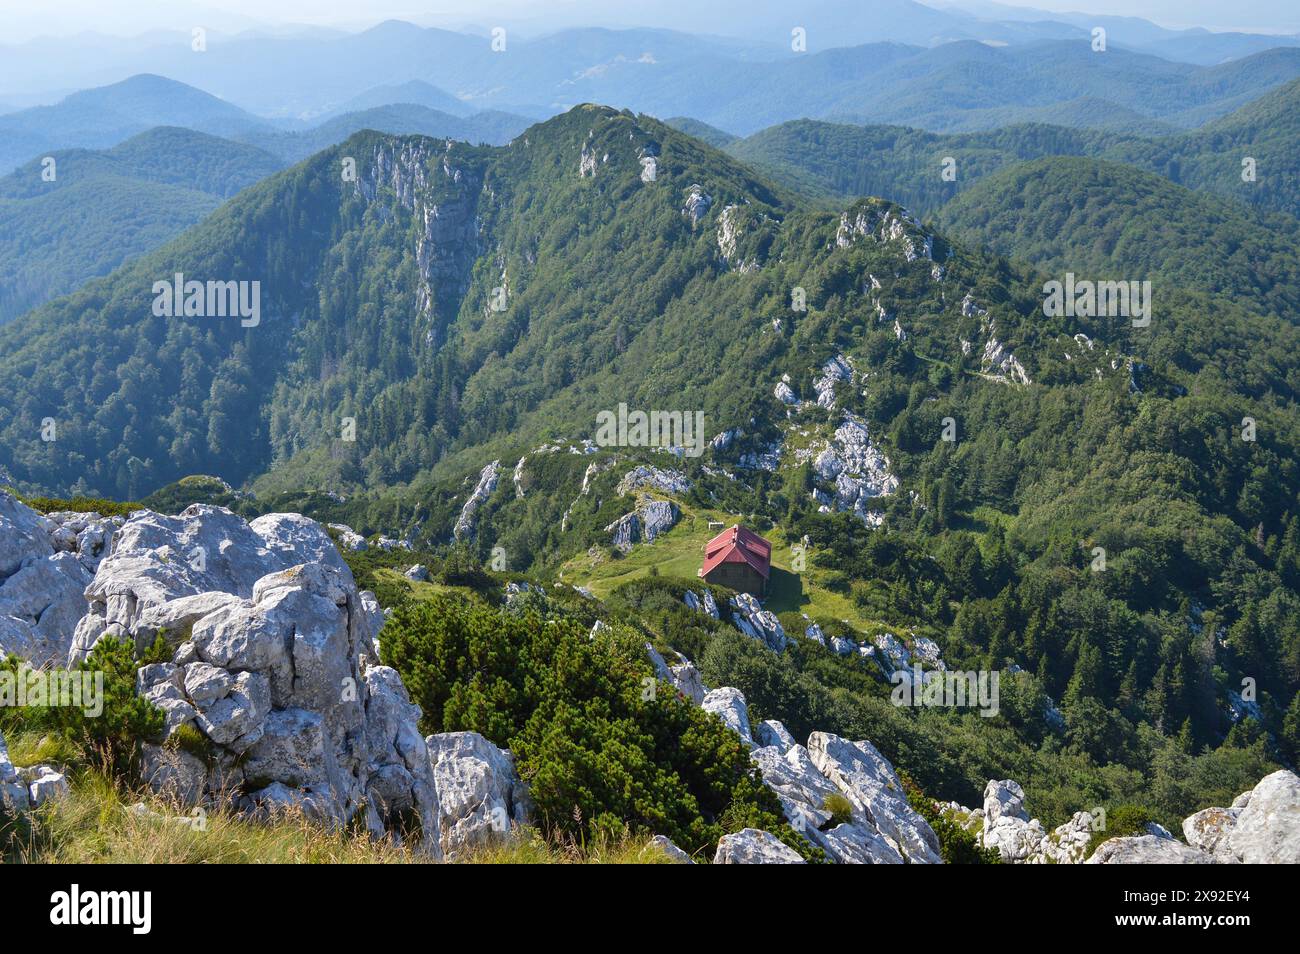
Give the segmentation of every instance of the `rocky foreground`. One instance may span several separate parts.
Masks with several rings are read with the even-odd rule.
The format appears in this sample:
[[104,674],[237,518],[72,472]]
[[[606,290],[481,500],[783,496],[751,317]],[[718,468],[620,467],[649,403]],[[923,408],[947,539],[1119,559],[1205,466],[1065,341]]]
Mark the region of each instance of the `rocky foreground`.
[[[297,514],[269,514],[249,522],[222,508],[194,504],[176,517],[139,510],[126,519],[76,513],[41,515],[0,491],[0,651],[46,667],[83,661],[105,636],[128,640],[141,652],[162,639],[170,660],[141,667],[135,690],[165,713],[165,740],[144,746],[144,776],[151,788],[185,806],[217,805],[266,820],[289,808],[334,827],[361,822],[375,837],[417,829],[430,856],[447,859],[531,823],[530,802],[510,754],[472,731],[421,736],[419,707],[411,703],[398,672],[377,662],[384,615],[373,594],[359,589],[324,527]],[[838,863],[941,863],[939,838],[909,803],[895,769],[872,744],[816,731],[801,745],[776,721],[763,722],[754,736],[743,693],[731,686],[708,690],[688,659],[671,665],[649,648],[658,678],[722,720],[748,745],[764,781],[776,793],[792,826]],[[1050,834],[1023,810],[1024,793],[1013,780],[989,781],[982,809],[941,806],[1006,861],[1020,863],[1247,863],[1300,861],[1300,777],[1279,770],[1225,808],[1206,808],[1183,822],[1184,843],[1156,825],[1144,834],[1111,839],[1083,858],[1098,821],[1083,811]],[[67,792],[69,783],[57,765],[14,767],[0,738],[0,801],[11,811],[25,811]],[[746,829],[721,839],[714,863],[803,863],[801,858],[769,832]],[[662,836],[655,841],[676,860],[692,860]],[[848,803],[849,815],[828,809],[828,799]],[[700,611],[716,612],[706,593]]]

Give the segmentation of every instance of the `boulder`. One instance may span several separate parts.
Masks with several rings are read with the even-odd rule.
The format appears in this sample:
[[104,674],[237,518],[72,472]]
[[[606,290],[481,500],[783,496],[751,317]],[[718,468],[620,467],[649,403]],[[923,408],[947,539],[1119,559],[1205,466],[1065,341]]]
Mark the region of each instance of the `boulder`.
[[[249,523],[225,508],[195,503],[174,517],[143,511],[135,513],[115,534],[111,551],[101,562],[84,594],[90,606],[76,627],[68,663],[81,662],[105,633],[117,633],[140,642],[151,639],[161,622],[157,617],[143,618],[149,610],[182,598],[215,592],[249,600],[255,583],[264,577],[306,563],[332,568],[348,586],[354,586],[351,574],[323,527],[296,514],[268,514]],[[182,627],[193,621],[193,614],[173,609],[166,617]],[[183,610],[198,610],[189,604]]]
[[693,860],[667,836],[657,835],[650,839],[649,846],[661,851],[674,862],[682,864],[694,864]]
[[824,832],[819,831],[807,832],[811,840],[822,848],[831,859],[840,864],[904,864],[904,859],[897,849],[872,827],[864,823],[853,822],[841,824]]
[[850,742],[830,733],[816,732],[809,737],[808,748],[812,761],[849,801],[910,863],[941,863],[938,838],[928,824],[908,803],[900,781],[891,764],[868,741]]
[[[422,712],[410,699],[397,671],[389,667],[375,665],[365,671],[366,707],[366,789],[368,809],[379,817],[370,819],[388,829],[394,828],[402,815],[418,817],[423,832],[438,833],[441,827],[440,806],[429,749],[417,726]],[[430,835],[426,840],[427,847],[437,855],[442,853],[441,839]]]
[[141,775],[143,780],[155,793],[180,806],[197,806],[203,800],[208,779],[208,766],[201,758],[178,747],[144,744],[141,748]]
[[1087,848],[1092,836],[1095,819],[1091,813],[1085,811],[1075,812],[1069,821],[1056,828],[1042,840],[1037,856],[1029,858],[1031,863],[1077,864],[1083,862],[1087,856]]
[[694,704],[701,705],[707,694],[707,690],[697,669],[691,661],[686,660],[678,665],[670,667],[673,683],[680,692]]
[[[418,820],[426,851],[440,855],[437,801],[428,753],[418,729],[419,709],[410,703],[396,671],[375,665],[376,638],[385,617],[372,594],[357,591],[353,577],[322,526],[295,514],[270,514],[248,524],[224,508],[194,505],[175,518],[141,511],[124,524],[86,593],[92,605],[78,627],[77,652],[87,652],[103,632],[117,632],[144,645],[163,633],[174,650],[171,662],[141,668],[136,691],[165,711],[167,741],[144,749],[144,777],[152,788],[186,804],[224,803],[261,816],[292,810],[333,825],[344,826],[359,818],[373,835],[409,829],[408,820]],[[190,722],[204,738],[202,756],[181,749],[172,736]]]
[[326,525],[337,534],[339,545],[347,550],[355,552],[365,551],[368,547],[366,540],[348,525],[336,523],[331,523]]
[[27,785],[21,778],[17,770],[10,759],[5,741],[0,733],[0,810],[15,813],[26,811],[29,806],[29,790]]
[[1232,827],[1223,839],[1218,853],[1221,858],[1250,864],[1265,863],[1300,864],[1300,777],[1288,770],[1280,770],[1265,777],[1254,788]]
[[32,808],[37,808],[52,800],[64,797],[70,793],[70,786],[64,774],[47,765],[40,765],[26,773],[29,777],[28,784],[29,801]]
[[476,732],[463,731],[430,735],[425,739],[440,811],[439,832],[441,847],[446,856],[452,857],[474,847],[509,835],[513,826],[527,824],[531,811],[527,793],[515,769],[513,757]]
[[692,481],[681,471],[667,470],[645,465],[639,465],[623,476],[616,489],[616,493],[620,496],[633,493],[638,490],[647,488],[670,494],[685,494],[692,488]]
[[796,745],[794,737],[788,732],[780,721],[774,720],[766,720],[758,726],[758,745],[776,747],[782,755]]
[[831,819],[831,812],[824,807],[827,797],[838,793],[836,787],[814,765],[806,748],[797,744],[784,752],[774,746],[757,747],[751,755],[761,774],[764,782],[776,794],[782,805],[785,816],[796,830],[806,833],[810,830],[819,828]]
[[731,600],[731,604],[734,611],[733,622],[746,634],[761,641],[769,648],[776,652],[782,652],[789,641],[776,615],[763,609],[755,597],[747,593],[741,593]]
[[64,663],[78,622],[86,610],[85,591],[117,526],[123,522],[121,517],[104,518],[94,513],[61,512],[42,516],[5,491],[0,490],[0,656],[13,655],[28,660],[35,668]]
[[1212,807],[1197,812],[1185,819],[1182,824],[1184,836],[1189,845],[1214,854],[1235,826],[1241,810]]
[[719,840],[713,864],[806,864],[805,860],[796,852],[770,833],[759,829],[745,828],[739,832],[725,836]]
[[1172,839],[1149,834],[1138,836],[1113,838],[1103,842],[1085,864],[1208,864],[1215,862],[1210,854]]
[[703,709],[716,715],[731,729],[738,734],[744,743],[752,748],[754,744],[751,732],[747,707],[744,695],[737,689],[730,687],[723,687],[709,691],[700,705]]
[[1031,819],[1023,807],[1024,793],[1020,785],[1012,780],[990,780],[986,786],[983,805],[984,824],[981,840],[984,847],[997,849],[1004,862],[1019,863],[1030,861],[1040,854],[1046,834],[1041,823],[1036,819]]

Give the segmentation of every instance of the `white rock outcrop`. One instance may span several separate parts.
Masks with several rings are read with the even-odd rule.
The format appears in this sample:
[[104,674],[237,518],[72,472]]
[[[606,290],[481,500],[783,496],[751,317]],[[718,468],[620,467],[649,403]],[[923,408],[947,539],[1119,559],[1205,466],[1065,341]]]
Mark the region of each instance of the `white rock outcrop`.
[[806,864],[805,860],[796,852],[770,833],[759,829],[747,828],[733,834],[720,838],[713,864]]
[[667,470],[645,465],[639,465],[626,473],[615,490],[620,495],[630,494],[637,490],[648,488],[671,494],[685,494],[692,488],[692,481],[681,471]]
[[809,737],[808,750],[813,763],[839,790],[856,810],[910,863],[941,863],[938,838],[925,820],[908,804],[901,782],[890,763],[867,741],[852,742],[829,733],[815,732]]
[[162,634],[172,652],[172,661],[140,669],[136,690],[164,710],[168,737],[186,723],[200,731],[208,748],[206,761],[165,745],[147,754],[146,774],[159,789],[265,816],[290,808],[327,824],[343,826],[358,818],[374,834],[395,830],[405,819],[418,818],[428,849],[437,854],[438,807],[428,754],[417,728],[420,709],[411,703],[395,670],[374,664],[374,640],[385,618],[373,595],[357,591],[353,578],[322,526],[296,514],[271,514],[248,523],[224,508],[193,505],[174,518],[140,511],[124,524],[86,592],[91,608],[78,626],[74,654],[84,654],[107,632],[147,646]]
[[469,849],[507,837],[517,827],[528,823],[531,811],[526,788],[519,778],[511,755],[476,732],[464,731],[431,735],[424,739],[439,804],[439,845],[446,857],[453,858]]
[[1279,770],[1262,779],[1245,799],[1235,823],[1226,830],[1216,854],[1220,859],[1251,864],[1262,863],[1300,864],[1300,777],[1288,770]]
[[604,528],[610,535],[612,546],[623,552],[629,552],[635,544],[642,542],[652,543],[658,536],[670,529],[678,520],[680,512],[676,505],[668,501],[645,499],[637,510],[622,516]]
[[752,594],[740,593],[729,602],[733,611],[732,622],[745,634],[760,641],[775,652],[782,652],[788,644],[789,640],[781,624],[775,614],[764,609]]
[[477,483],[462,508],[453,529],[453,536],[457,541],[472,535],[476,527],[476,513],[481,506],[496,489],[499,479],[500,459],[492,461],[481,470]]
[[1104,841],[1084,864],[1214,864],[1213,856],[1173,839],[1151,834],[1115,838]]
[[60,512],[42,516],[0,489],[0,657],[10,655],[25,659],[35,667],[63,664],[71,648],[73,633],[86,608],[85,591],[108,549],[114,533],[125,522],[122,517],[106,518],[94,513]]
[[11,814],[27,811],[29,805],[29,790],[11,761],[3,735],[0,733],[0,809]]
[[174,517],[143,511],[134,514],[116,533],[109,551],[84,592],[88,605],[76,627],[68,662],[82,661],[102,636],[111,635],[134,640],[137,647],[148,646],[160,632],[179,643],[193,623],[230,598],[251,599],[254,585],[264,577],[300,564],[318,564],[338,571],[347,585],[353,584],[351,574],[325,530],[317,523],[295,514],[268,514],[249,523],[227,509],[195,503]]
[[709,691],[701,703],[703,709],[716,715],[731,729],[736,732],[744,743],[752,748],[754,744],[750,727],[747,704],[744,696],[739,690],[732,687],[723,687]]

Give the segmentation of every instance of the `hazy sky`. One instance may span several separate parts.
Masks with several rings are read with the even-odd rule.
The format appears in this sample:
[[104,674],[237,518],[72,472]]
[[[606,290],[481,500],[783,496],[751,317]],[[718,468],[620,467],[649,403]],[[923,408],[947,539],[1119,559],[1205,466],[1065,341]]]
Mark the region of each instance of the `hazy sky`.
[[[353,29],[394,17],[428,25],[456,26],[507,21],[513,26],[539,31],[583,22],[622,25],[652,24],[658,4],[641,5],[622,0],[477,0],[164,0],[60,0],[56,3],[27,0],[0,0],[0,43],[20,41],[43,35],[63,36],[86,31],[131,35],[158,29],[188,29],[198,24],[224,32],[286,24],[313,24]],[[1207,28],[1300,33],[1300,0],[1037,0],[1011,4],[1045,10],[1094,12],[1145,17],[1168,27],[1203,26]],[[963,0],[929,0],[933,6],[963,6]],[[790,0],[790,10],[798,10],[798,0]],[[679,26],[689,32],[689,21]],[[871,0],[844,0],[856,4]]]

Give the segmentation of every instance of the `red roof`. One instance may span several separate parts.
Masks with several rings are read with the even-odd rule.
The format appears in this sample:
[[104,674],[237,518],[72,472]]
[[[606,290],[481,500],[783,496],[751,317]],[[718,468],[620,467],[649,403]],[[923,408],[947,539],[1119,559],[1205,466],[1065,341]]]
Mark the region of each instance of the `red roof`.
[[699,572],[699,576],[705,576],[723,563],[742,562],[748,564],[765,579],[769,578],[770,568],[771,544],[755,533],[737,525],[719,534],[706,544],[704,564]]

